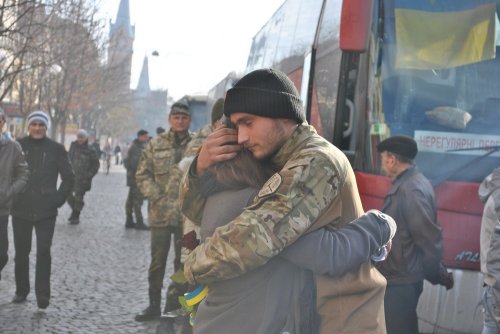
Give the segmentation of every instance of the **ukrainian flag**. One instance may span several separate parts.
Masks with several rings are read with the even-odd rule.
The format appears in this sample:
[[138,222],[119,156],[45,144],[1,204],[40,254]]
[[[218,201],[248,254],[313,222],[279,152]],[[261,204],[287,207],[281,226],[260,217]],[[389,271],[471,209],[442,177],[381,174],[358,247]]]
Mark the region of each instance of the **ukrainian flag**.
[[396,62],[396,68],[425,69],[439,69],[455,67],[485,60],[495,58],[495,30],[496,4],[494,0],[395,0]]

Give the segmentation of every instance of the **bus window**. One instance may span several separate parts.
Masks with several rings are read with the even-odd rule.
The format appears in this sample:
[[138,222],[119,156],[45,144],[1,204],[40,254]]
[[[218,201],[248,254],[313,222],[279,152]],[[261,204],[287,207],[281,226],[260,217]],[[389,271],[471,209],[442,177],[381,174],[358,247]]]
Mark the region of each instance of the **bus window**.
[[[463,61],[459,66],[449,66],[441,62],[437,55],[421,51],[428,63],[415,65],[418,60],[412,59],[410,65],[404,64],[402,57],[396,30],[402,23],[397,21],[394,2],[388,1],[384,9],[384,32],[381,75],[382,103],[383,119],[374,116],[378,121],[384,123],[389,130],[386,136],[402,134],[413,137],[419,145],[419,153],[417,162],[421,170],[432,180],[453,180],[478,182],[494,168],[500,166],[500,154],[496,153],[486,156],[483,161],[481,157],[489,152],[482,147],[500,145],[500,135],[498,128],[500,117],[500,48],[493,45],[495,39],[485,37],[484,43],[491,43],[480,47],[487,51],[493,48],[494,52],[485,51],[486,56],[471,60],[458,57],[456,61]],[[494,17],[496,13],[486,13],[479,8],[476,15],[485,15],[483,22],[490,23],[489,33],[498,28],[498,17]],[[467,165],[476,158],[481,159],[481,164],[475,164],[473,169]],[[474,4],[467,4],[474,19],[476,14]],[[458,8],[449,8],[449,13],[454,13]],[[448,2],[448,6],[453,7],[455,2]],[[409,58],[416,56],[412,54]]]

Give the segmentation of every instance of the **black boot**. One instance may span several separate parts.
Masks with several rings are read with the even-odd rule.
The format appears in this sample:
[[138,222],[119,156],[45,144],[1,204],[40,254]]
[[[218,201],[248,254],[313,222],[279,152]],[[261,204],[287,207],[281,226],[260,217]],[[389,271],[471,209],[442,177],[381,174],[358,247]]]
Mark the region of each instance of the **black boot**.
[[75,212],[76,211],[72,210],[71,214],[68,218],[68,222],[71,222],[75,217]]
[[135,228],[136,226],[136,225],[131,217],[127,217],[125,225],[125,228]]
[[150,229],[148,225],[144,224],[145,223],[141,220],[138,220],[136,224],[135,228],[139,230],[148,230]]
[[166,299],[166,303],[163,312],[165,314],[179,309],[182,307],[179,302],[179,297],[184,295],[188,290],[188,284],[182,284],[173,282],[167,287]]
[[159,318],[161,314],[161,307],[160,303],[161,299],[161,292],[152,292],[150,291],[149,295],[150,303],[148,307],[140,313],[135,316],[135,320],[140,322],[154,320],[159,319]]
[[73,210],[72,214],[70,218],[70,224],[78,224],[80,223],[79,219],[80,213],[81,212],[77,210]]

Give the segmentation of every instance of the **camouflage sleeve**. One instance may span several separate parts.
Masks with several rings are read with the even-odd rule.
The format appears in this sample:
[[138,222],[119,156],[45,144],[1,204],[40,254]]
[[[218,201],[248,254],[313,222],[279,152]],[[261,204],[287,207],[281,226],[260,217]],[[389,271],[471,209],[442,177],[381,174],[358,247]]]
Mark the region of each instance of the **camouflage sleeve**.
[[198,135],[192,138],[192,139],[186,148],[185,156],[195,156],[198,154],[201,147],[205,138],[201,136],[198,133]]
[[228,224],[216,229],[214,234],[192,252],[186,261],[184,269],[186,277],[190,283],[200,282],[205,283],[232,278],[259,267],[278,254],[287,246],[291,244],[307,230],[321,213],[336,197],[343,182],[337,170],[328,159],[324,158],[316,152],[314,157],[309,156],[289,163],[278,174],[274,174],[261,189],[251,205],[244,210],[241,215]]
[[154,202],[162,196],[162,188],[155,182],[153,166],[153,146],[150,142],[144,150],[143,150],[137,167],[136,176],[136,183],[142,194],[149,200]]
[[205,205],[206,199],[202,194],[202,185],[204,179],[197,176],[194,169],[198,160],[195,158],[181,182],[179,197],[180,206],[182,213],[196,225],[200,225],[202,216],[203,209]]

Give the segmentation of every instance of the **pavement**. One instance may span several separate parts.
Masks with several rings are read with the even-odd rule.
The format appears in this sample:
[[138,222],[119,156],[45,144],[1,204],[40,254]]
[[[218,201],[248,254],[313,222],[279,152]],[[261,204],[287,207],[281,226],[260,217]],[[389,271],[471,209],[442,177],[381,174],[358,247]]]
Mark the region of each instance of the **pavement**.
[[[51,286],[52,294],[49,307],[45,310],[38,310],[34,293],[34,283],[36,248],[35,240],[32,245],[30,272],[31,291],[26,302],[21,304],[10,303],[15,293],[14,268],[14,249],[11,222],[9,222],[9,262],[3,270],[0,282],[0,334],[37,333],[155,333],[158,321],[139,323],[134,320],[134,316],[148,305],[148,291],[147,274],[150,258],[149,231],[144,231],[124,228],[125,218],[124,207],[128,190],[124,167],[112,165],[110,174],[106,175],[101,169],[93,180],[92,190],[85,195],[85,206],[82,212],[79,225],[69,225],[67,219],[71,213],[67,203],[59,210],[52,247],[52,267]],[[173,257],[169,256],[164,287],[168,285],[168,278],[173,272]],[[147,217],[146,202],[143,207],[143,214]],[[165,303],[164,294],[161,302]],[[172,248],[169,255],[174,253]]]

